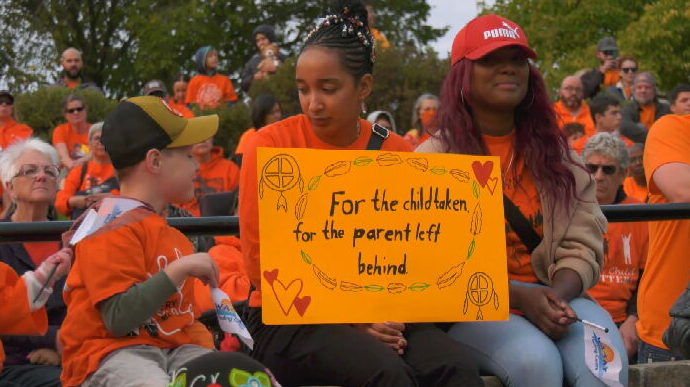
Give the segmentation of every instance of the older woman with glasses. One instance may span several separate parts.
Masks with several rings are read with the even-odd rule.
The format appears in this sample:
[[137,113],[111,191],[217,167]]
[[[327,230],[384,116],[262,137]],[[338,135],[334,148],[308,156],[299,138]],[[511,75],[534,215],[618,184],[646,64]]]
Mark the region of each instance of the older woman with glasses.
[[[50,208],[56,197],[59,159],[57,153],[53,147],[39,139],[33,138],[17,143],[4,150],[0,158],[0,177],[4,187],[11,197],[16,206],[9,216],[1,221],[7,222],[36,222],[48,220]],[[0,379],[12,385],[33,386],[60,386],[59,382],[61,357],[57,348],[56,334],[65,316],[66,310],[60,290],[64,287],[64,278],[53,285],[54,290],[46,304],[48,319],[48,330],[44,336],[1,336],[7,357]],[[13,243],[0,245],[0,260],[9,266],[20,276],[29,271],[34,271],[45,261],[56,255],[71,255],[70,249],[61,249],[59,242],[36,242],[32,243]]]
[[85,100],[81,96],[72,94],[67,96],[63,103],[63,112],[66,123],[58,126],[54,129],[52,141],[59,155],[60,160],[60,164],[68,170],[89,160],[90,153],[88,147],[88,134],[91,124],[87,122],[87,108]]
[[[619,328],[629,359],[634,360],[638,346],[638,338],[635,326],[637,321],[637,289],[646,260],[648,247],[648,228],[646,223],[640,222],[610,223],[607,232],[604,236],[604,262],[597,285],[589,290],[588,294],[597,300],[602,307],[607,310]],[[626,204],[640,204],[638,200],[626,195],[623,188],[623,182],[627,175],[630,159],[626,146],[619,136],[611,133],[599,133],[590,138],[583,151],[583,162],[597,184],[596,196],[599,205]]]

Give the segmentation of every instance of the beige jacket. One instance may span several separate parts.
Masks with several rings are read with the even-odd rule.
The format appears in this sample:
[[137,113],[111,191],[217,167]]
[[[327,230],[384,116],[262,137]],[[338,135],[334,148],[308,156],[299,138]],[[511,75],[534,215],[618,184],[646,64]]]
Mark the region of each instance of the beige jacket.
[[[542,241],[532,253],[532,265],[537,278],[546,285],[550,285],[556,271],[566,268],[576,271],[581,276],[583,287],[583,292],[592,287],[598,282],[600,268],[603,264],[603,236],[607,228],[607,222],[596,200],[596,183],[584,169],[573,165],[570,168],[576,178],[576,190],[580,201],[574,200],[568,209],[558,206],[555,212],[550,211],[551,206],[547,198],[540,189],[540,196],[544,221],[543,226],[544,235]],[[440,140],[436,138],[431,138],[417,148],[415,152],[426,153],[446,153]]]

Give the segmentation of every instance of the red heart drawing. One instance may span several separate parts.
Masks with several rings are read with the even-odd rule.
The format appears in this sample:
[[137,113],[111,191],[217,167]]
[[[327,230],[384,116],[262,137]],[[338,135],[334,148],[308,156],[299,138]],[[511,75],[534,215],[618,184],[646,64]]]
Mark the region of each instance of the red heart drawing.
[[264,271],[263,275],[267,282],[272,286],[273,286],[274,281],[277,279],[279,271],[279,269],[275,269],[271,271]]
[[487,188],[492,195],[493,195],[497,185],[498,179],[494,177],[490,178],[489,177],[487,184]]
[[487,161],[482,164],[478,161],[473,161],[472,166],[475,176],[481,187],[485,187],[493,169],[493,161]]
[[297,298],[294,301],[295,310],[296,309],[300,316],[303,316],[311,301],[311,297],[309,296],[303,296],[305,297]]
[[287,286],[280,280],[276,279],[271,286],[276,299],[281,309],[286,316],[288,315],[299,296],[303,288],[303,281],[300,279],[296,279],[290,282]]

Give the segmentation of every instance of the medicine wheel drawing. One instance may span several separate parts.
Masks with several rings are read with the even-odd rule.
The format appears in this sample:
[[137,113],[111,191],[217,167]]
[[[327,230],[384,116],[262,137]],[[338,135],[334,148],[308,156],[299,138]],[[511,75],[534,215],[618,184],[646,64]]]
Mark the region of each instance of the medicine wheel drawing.
[[499,306],[498,294],[495,292],[492,279],[486,273],[480,272],[476,272],[469,277],[467,288],[465,301],[463,307],[463,314],[467,313],[469,302],[478,307],[476,320],[483,320],[482,307],[493,301],[494,307],[497,310]]
[[287,202],[283,193],[299,185],[300,192],[302,192],[304,183],[300,171],[299,165],[293,156],[286,154],[280,154],[274,156],[268,160],[262,169],[261,178],[259,185],[259,195],[262,199],[264,195],[264,186],[273,191],[279,192],[279,196],[277,204],[277,209],[282,209],[287,212]]

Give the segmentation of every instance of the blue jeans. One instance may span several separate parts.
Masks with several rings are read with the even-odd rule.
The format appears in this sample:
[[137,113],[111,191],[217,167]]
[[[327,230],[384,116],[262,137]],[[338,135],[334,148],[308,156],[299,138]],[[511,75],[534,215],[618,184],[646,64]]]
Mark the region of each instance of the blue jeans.
[[671,351],[654,346],[647,343],[639,339],[638,350],[638,363],[641,364],[645,363],[664,362],[670,361],[683,360],[683,359],[673,354]]
[[[589,369],[585,363],[583,327],[580,323],[572,324],[568,333],[563,338],[554,342],[526,318],[510,313],[509,321],[487,322],[463,322],[455,324],[449,332],[452,338],[468,347],[480,366],[481,371],[495,375],[508,387],[562,387],[564,379],[572,387],[606,386]],[[616,351],[622,358],[622,369],[619,382],[626,387],[628,382],[628,361],[625,346],[618,330],[608,313],[593,301],[581,297],[570,301],[570,306],[579,317],[602,326],[609,328],[609,336]],[[528,286],[536,286],[531,284],[518,284]]]

